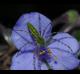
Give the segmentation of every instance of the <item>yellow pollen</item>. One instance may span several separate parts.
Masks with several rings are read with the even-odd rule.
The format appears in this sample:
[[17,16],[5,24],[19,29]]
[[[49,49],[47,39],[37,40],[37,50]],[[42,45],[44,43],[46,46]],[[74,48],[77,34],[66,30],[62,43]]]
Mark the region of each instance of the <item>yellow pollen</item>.
[[51,57],[52,53],[50,49],[48,47],[48,52]]
[[[50,49],[51,48],[48,48],[48,52],[51,57],[52,53]],[[55,61],[57,61],[58,57],[56,56],[54,56]],[[60,54],[61,54],[61,53],[60,52]]]
[[44,54],[46,52],[44,51],[40,51],[40,55]]

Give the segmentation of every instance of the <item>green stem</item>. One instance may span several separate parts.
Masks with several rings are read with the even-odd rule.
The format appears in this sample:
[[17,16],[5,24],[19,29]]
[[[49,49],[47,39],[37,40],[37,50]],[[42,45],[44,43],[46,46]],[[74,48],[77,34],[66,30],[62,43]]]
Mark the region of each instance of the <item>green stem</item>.
[[45,63],[48,68],[48,70],[52,70],[51,66],[49,64],[46,60],[42,61]]

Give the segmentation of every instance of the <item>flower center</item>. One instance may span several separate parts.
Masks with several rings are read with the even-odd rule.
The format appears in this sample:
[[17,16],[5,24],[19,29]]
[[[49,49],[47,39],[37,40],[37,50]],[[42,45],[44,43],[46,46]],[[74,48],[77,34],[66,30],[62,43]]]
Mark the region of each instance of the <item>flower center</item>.
[[50,60],[52,52],[50,51],[51,50],[43,47],[41,47],[39,52],[39,56],[38,54],[40,60],[43,61],[45,60],[48,61]]

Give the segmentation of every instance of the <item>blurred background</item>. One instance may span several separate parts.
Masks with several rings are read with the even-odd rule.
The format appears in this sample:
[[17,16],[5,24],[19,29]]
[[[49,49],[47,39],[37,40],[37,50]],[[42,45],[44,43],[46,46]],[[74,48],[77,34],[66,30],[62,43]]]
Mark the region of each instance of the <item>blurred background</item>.
[[[17,52],[17,51],[12,42],[10,38],[11,33],[12,29],[19,17],[23,14],[28,12],[32,12],[34,11],[39,12],[43,14],[49,18],[54,22],[55,19],[59,17],[67,11],[71,9],[78,11],[80,14],[80,4],[60,4],[44,3],[5,3],[1,4],[0,2],[0,70],[9,70],[11,62],[11,59],[15,52]],[[78,39],[79,42],[80,40],[80,25],[79,25],[77,26],[76,26],[70,30],[68,32],[73,35]],[[56,24],[58,25],[55,24],[54,28],[53,26],[53,30],[52,32],[64,31],[65,30],[61,28],[64,26],[66,27],[65,24],[61,23]]]

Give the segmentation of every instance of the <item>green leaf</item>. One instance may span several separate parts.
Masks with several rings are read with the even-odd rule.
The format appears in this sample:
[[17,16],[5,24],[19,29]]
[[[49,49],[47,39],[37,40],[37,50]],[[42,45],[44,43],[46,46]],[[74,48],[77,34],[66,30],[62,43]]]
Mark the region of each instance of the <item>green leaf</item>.
[[79,16],[77,11],[73,10],[69,10],[67,13],[68,17],[68,21],[71,25],[72,23],[73,25],[74,21],[75,23],[78,17]]

